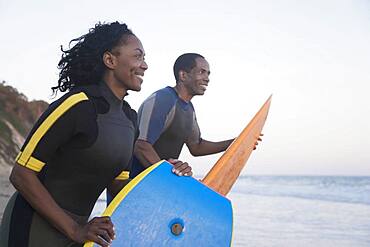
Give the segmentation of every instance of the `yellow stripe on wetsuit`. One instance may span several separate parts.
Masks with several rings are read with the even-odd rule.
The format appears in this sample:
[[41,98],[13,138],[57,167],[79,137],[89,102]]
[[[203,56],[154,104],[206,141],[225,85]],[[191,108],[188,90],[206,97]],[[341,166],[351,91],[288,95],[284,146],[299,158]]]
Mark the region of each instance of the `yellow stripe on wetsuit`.
[[129,177],[129,171],[123,171],[114,179],[117,180],[127,180]]
[[85,93],[81,92],[81,93],[76,94],[69,97],[48,116],[45,120],[38,128],[34,133],[27,144],[23,151],[19,153],[16,159],[17,163],[30,169],[39,172],[45,164],[45,163],[33,157],[32,158],[32,154],[40,140],[54,123],[68,110],[73,106],[81,101],[88,100],[88,98]]

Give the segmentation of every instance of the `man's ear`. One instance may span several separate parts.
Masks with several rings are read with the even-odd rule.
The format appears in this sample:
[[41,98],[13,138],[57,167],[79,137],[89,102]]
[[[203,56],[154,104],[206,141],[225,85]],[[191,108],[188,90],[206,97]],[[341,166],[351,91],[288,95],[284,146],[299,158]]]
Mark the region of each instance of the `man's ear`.
[[113,54],[107,51],[103,55],[103,62],[107,68],[112,69],[114,69],[116,64],[116,59],[115,61],[116,57]]
[[187,72],[183,70],[180,70],[179,73],[179,77],[180,81],[185,81],[187,77]]

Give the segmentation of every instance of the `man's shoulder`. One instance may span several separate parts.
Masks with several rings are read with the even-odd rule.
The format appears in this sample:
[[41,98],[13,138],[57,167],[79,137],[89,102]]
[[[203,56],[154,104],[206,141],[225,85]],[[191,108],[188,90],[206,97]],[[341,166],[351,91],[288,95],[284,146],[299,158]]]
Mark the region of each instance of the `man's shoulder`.
[[145,100],[144,103],[154,102],[152,103],[157,104],[164,105],[162,104],[169,105],[174,105],[178,99],[178,98],[173,88],[168,86],[169,87],[166,87],[156,91]]
[[153,93],[153,95],[158,96],[156,97],[160,97],[171,98],[176,99],[177,97],[176,93],[172,87],[168,86],[167,87],[160,89]]

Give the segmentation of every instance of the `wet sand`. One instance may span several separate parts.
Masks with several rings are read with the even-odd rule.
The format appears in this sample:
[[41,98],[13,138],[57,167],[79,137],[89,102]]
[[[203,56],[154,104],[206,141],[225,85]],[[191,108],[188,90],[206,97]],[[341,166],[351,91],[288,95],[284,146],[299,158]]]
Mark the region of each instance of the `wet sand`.
[[0,219],[2,219],[3,213],[10,197],[14,192],[15,190],[13,186],[11,185],[9,181],[10,169],[1,169],[0,172]]

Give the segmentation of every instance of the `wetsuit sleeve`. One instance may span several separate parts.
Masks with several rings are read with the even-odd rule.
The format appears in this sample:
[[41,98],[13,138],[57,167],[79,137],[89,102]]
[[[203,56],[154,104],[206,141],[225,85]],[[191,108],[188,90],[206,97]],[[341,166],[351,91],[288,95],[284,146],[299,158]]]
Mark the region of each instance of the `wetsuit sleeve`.
[[21,165],[37,172],[41,171],[41,170],[53,156],[58,149],[64,144],[68,142],[75,133],[77,128],[76,123],[79,121],[76,119],[83,117],[86,112],[85,108],[88,103],[88,98],[85,93],[81,92],[77,93],[70,93],[65,95],[60,99],[51,104],[48,109],[44,112],[35,125],[28,136],[17,157],[16,162]]
[[171,121],[171,114],[175,108],[176,100],[170,95],[159,91],[151,96],[146,100],[143,103],[140,108],[138,113],[139,129],[139,135],[138,139],[146,141],[150,143],[150,144],[154,144],[165,129],[165,127],[169,125],[169,121]]
[[193,116],[192,130],[186,141],[187,144],[192,144],[196,143],[196,144],[200,143],[201,139],[201,134],[200,129],[198,125],[195,113],[194,111]]

